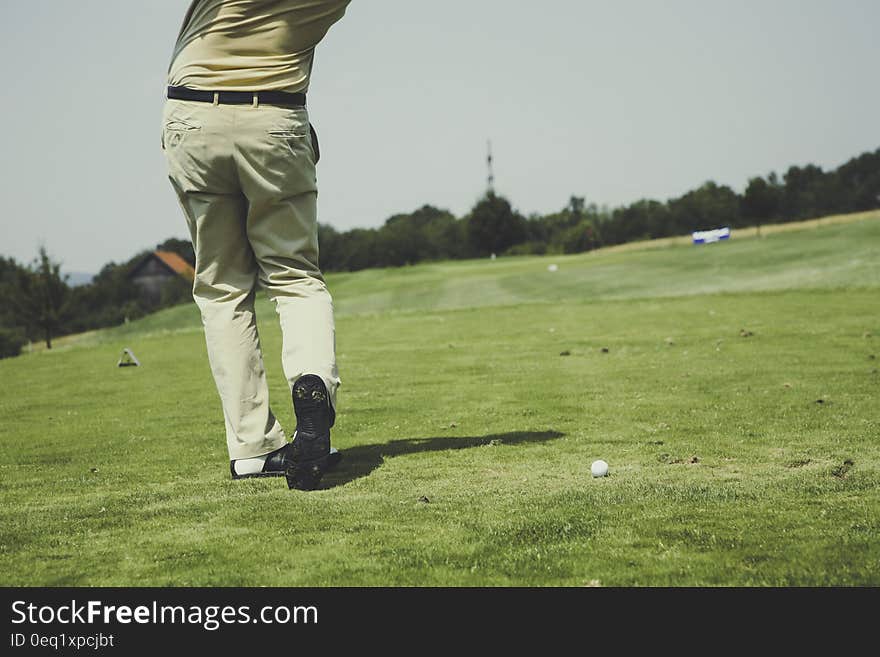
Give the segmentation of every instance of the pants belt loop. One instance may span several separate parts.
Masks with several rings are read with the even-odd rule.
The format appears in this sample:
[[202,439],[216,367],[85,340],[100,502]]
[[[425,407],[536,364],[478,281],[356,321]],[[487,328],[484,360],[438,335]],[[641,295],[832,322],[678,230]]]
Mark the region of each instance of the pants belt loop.
[[219,92],[214,92],[214,96],[213,101],[214,106],[218,106],[219,104]]
[[258,93],[254,92],[253,97],[253,101],[252,106],[253,108],[257,108],[259,104],[259,98]]

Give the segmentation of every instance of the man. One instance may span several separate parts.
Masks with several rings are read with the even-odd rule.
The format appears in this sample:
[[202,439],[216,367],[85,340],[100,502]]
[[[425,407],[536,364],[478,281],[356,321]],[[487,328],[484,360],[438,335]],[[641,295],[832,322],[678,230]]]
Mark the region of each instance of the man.
[[[330,448],[330,429],[335,421],[336,393],[340,383],[335,358],[335,334],[332,301],[318,264],[315,164],[319,158],[318,143],[304,103],[316,48],[331,26],[342,17],[350,0],[194,0],[189,7],[175,47],[169,71],[162,140],[169,167],[169,177],[184,212],[196,254],[193,295],[202,315],[210,366],[222,403],[232,478],[286,475],[289,488],[313,490],[339,454]],[[297,426],[291,443],[269,406],[268,390],[254,311],[254,300],[258,281],[274,302],[283,334],[282,365],[291,390]]]

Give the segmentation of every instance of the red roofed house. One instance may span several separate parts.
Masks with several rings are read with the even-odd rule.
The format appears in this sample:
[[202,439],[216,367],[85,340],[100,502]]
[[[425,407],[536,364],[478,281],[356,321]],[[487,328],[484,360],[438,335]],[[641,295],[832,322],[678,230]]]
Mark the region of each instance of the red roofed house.
[[147,298],[154,302],[158,302],[161,297],[162,290],[169,281],[178,278],[183,279],[191,284],[194,278],[194,268],[178,254],[167,251],[156,251],[149,254],[131,270],[128,276],[130,280],[140,287]]

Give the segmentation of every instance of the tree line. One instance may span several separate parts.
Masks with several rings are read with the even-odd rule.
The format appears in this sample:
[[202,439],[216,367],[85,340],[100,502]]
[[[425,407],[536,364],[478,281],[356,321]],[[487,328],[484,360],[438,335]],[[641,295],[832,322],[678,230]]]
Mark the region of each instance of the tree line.
[[[145,316],[157,310],[191,300],[190,284],[182,278],[175,277],[167,282],[158,299],[148,298],[129,278],[129,274],[152,250],[142,251],[123,263],[109,262],[87,285],[71,286],[60,270],[60,264],[52,260],[45,246],[40,246],[37,257],[31,263],[21,264],[10,258],[0,258],[0,358],[18,355],[29,341],[43,341],[49,349],[55,337],[116,325]],[[156,246],[156,250],[174,251],[192,264],[195,260],[191,243],[187,240],[172,238]]]
[[588,204],[583,197],[572,196],[562,210],[544,215],[523,216],[502,196],[488,192],[465,217],[457,218],[447,211],[427,205],[411,213],[392,216],[380,228],[339,231],[323,224],[318,228],[322,270],[331,271],[352,271],[375,267],[395,267],[430,260],[458,259],[500,255],[576,253],[625,242],[688,234],[694,231],[724,227],[737,228],[803,220],[832,214],[862,211],[880,207],[880,149],[857,156],[833,171],[824,171],[816,165],[792,166],[781,176],[775,173],[751,178],[742,194],[711,181],[676,198],[662,202],[645,198],[615,209]]
[[[688,234],[694,231],[723,227],[737,228],[803,220],[833,214],[863,211],[880,207],[880,149],[860,155],[828,172],[815,165],[793,166],[780,176],[775,173],[751,178],[742,194],[711,181],[676,198],[663,202],[646,198],[614,209],[587,203],[584,197],[572,196],[561,210],[547,214],[525,216],[515,210],[507,198],[490,191],[465,216],[460,217],[428,204],[412,212],[393,215],[380,228],[358,228],[342,232],[323,224],[319,225],[320,260],[323,271],[351,271],[379,267],[398,267],[426,261],[534,254],[577,253],[625,242]],[[0,257],[0,357],[17,355],[28,340],[43,340],[50,348],[52,337],[119,324],[191,298],[184,279],[169,281],[159,300],[149,301],[129,279],[129,273],[149,251],[143,251],[124,263],[107,263],[89,284],[71,288],[44,247],[28,266]],[[168,239],[155,249],[173,251],[194,265],[193,247],[188,240]]]

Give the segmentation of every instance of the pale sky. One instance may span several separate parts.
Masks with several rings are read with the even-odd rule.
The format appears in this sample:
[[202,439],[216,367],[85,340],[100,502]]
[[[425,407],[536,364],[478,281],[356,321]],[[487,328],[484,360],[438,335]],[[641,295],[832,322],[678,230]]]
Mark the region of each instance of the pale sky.
[[[712,179],[742,192],[749,177],[809,163],[833,169],[855,155],[880,148],[880,2],[874,0],[448,0],[355,0],[319,47],[309,97],[310,116],[320,135],[319,220],[340,230],[381,225],[389,216],[429,203],[463,216],[486,189],[486,140],[494,144],[496,189],[524,214],[555,212],[574,194],[611,208],[645,198],[668,200]],[[160,139],[165,73],[187,0],[1,0],[0,5],[0,77],[3,85],[2,122],[0,254],[28,263],[43,242],[67,272],[96,272],[109,261],[121,262],[169,237],[188,237],[184,221],[167,180]]]

